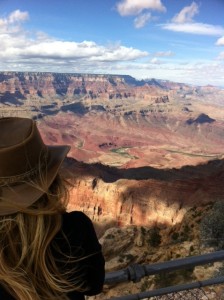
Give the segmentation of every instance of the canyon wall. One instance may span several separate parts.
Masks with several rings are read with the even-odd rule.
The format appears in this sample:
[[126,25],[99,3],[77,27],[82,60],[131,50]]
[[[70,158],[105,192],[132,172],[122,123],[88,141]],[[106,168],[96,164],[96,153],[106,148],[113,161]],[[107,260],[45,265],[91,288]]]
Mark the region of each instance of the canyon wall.
[[193,207],[205,205],[219,200],[224,199],[224,190],[223,186],[224,174],[224,160],[218,160],[196,166],[186,167],[179,169],[173,169],[157,170],[153,168],[119,169],[112,168],[97,164],[90,165],[78,162],[71,158],[68,158],[64,170],[65,174],[72,181],[71,196],[69,210],[80,210],[86,213],[94,222],[104,224],[109,227],[133,225],[142,226],[172,226],[181,222],[186,212]]

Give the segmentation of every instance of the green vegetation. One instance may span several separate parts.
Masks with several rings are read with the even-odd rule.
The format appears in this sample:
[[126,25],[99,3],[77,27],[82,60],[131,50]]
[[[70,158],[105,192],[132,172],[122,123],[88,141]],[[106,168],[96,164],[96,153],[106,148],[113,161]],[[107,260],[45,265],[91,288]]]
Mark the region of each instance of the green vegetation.
[[178,270],[174,272],[170,272],[166,273],[167,272],[163,272],[159,274],[155,275],[155,280],[156,288],[158,288],[167,287],[167,286],[179,284],[180,282],[185,283],[192,280],[193,273],[194,267],[190,267],[192,268]]
[[118,148],[114,148],[110,150],[111,152],[116,153],[120,155],[122,155],[129,158],[134,159],[138,159],[138,158],[137,156],[133,156],[128,153],[127,151],[129,148],[133,148],[131,147],[122,147]]
[[161,240],[160,229],[157,227],[153,227],[155,228],[150,229],[149,234],[148,243],[151,245],[149,246],[155,247],[159,246],[161,242]]
[[193,245],[191,245],[189,250],[191,251],[189,252],[193,252],[195,250]]
[[171,237],[174,241],[178,240],[179,236],[179,233],[178,232],[174,232],[171,236]]
[[130,147],[122,147],[118,148],[114,148],[109,151],[123,155],[129,155],[129,152],[128,154],[127,149],[132,148]]
[[214,155],[216,154],[212,155],[204,154],[191,153],[182,151],[169,149],[164,149],[169,152],[174,153],[180,154],[192,157],[199,157],[214,158],[218,158],[216,159],[220,158],[220,155],[218,154]]
[[106,234],[108,235],[104,238],[107,239],[114,239],[116,237],[114,235],[109,233],[110,234]]
[[144,235],[145,237],[146,231],[146,230],[142,225],[140,228],[142,235]]
[[206,246],[213,247],[217,249],[218,250],[224,249],[224,202],[223,200],[221,201],[216,201],[212,208],[202,219],[200,225],[200,232],[202,243]]
[[77,146],[78,149],[79,147],[79,149],[83,147],[84,143],[84,142],[80,140]]
[[118,261],[121,263],[125,261],[128,262],[134,261],[132,260],[136,257],[135,256],[129,253],[127,254],[121,254],[118,259]]
[[142,283],[140,288],[141,292],[144,292],[150,289],[151,283],[148,279],[147,277],[145,280],[144,278],[144,281]]
[[183,228],[180,234],[180,240],[181,242],[186,241],[191,239],[190,234],[191,234],[191,230],[189,226],[186,224],[183,226]]

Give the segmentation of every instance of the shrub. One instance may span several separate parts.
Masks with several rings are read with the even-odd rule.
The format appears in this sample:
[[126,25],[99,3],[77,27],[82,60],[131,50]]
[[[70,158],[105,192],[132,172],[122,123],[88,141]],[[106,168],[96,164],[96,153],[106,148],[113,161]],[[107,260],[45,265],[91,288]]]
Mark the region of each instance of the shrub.
[[203,219],[201,221],[200,228],[200,232],[202,243],[206,246],[213,247],[217,249],[217,250],[224,249],[224,201],[217,201],[213,206],[209,213],[205,215]]
[[155,227],[151,229],[149,233],[150,233],[150,235],[148,241],[150,245],[150,246],[155,247],[159,246],[161,242],[161,236],[159,232],[160,231],[158,227]]
[[105,238],[108,239],[114,239],[115,236],[114,235],[109,233]]
[[174,232],[171,237],[172,239],[176,241],[176,239],[177,241],[179,237],[179,233],[178,232]]

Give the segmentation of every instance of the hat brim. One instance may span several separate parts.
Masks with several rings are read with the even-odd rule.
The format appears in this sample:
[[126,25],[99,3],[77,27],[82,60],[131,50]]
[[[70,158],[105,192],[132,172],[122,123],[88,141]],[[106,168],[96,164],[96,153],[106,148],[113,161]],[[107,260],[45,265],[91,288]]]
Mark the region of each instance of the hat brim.
[[[57,174],[62,163],[70,149],[70,146],[48,146],[48,153],[47,162],[45,167],[41,174],[32,179],[32,181],[27,180],[27,181],[18,182],[16,185],[6,186],[2,187],[0,197],[3,199],[4,204],[0,206],[0,215],[7,215],[15,213],[19,211],[18,207],[27,208],[40,198],[47,190],[54,180]],[[6,207],[6,203],[10,203],[8,207]]]

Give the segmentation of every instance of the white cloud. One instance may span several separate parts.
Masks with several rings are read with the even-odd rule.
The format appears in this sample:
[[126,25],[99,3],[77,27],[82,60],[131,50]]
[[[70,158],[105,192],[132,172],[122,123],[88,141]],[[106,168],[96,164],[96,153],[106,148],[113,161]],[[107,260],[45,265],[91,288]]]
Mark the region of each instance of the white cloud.
[[121,16],[133,15],[137,15],[141,13],[142,11],[147,10],[155,10],[163,12],[167,10],[166,9],[161,2],[161,0],[123,0],[118,3],[117,4],[117,10]]
[[43,58],[45,57],[58,59],[56,58],[82,58],[94,56],[99,56],[103,54],[104,50],[102,46],[99,46],[95,43],[91,41],[84,41],[80,43],[74,42],[69,42],[57,40],[51,41],[45,41],[33,43],[25,48],[20,54],[24,57],[32,58],[36,57]]
[[139,79],[148,78],[155,78],[174,81],[187,83],[195,85],[205,85],[210,84],[212,85],[223,86],[224,74],[224,66],[222,62],[217,63],[211,62],[192,63],[188,63],[183,65],[182,62],[170,63],[162,64],[155,60],[147,63],[137,63],[133,62],[123,63],[118,63],[111,67],[109,67],[107,71],[114,72],[117,74],[128,74],[135,77]]
[[[106,48],[104,48],[104,53],[96,60],[103,61],[123,61],[134,60],[139,58],[148,56],[148,52],[144,51],[141,51],[137,49],[135,49],[131,47],[118,46],[114,49]],[[93,56],[92,60],[95,60]]]
[[18,51],[18,53],[21,57],[30,58],[40,58],[63,59],[73,59],[77,60],[82,59],[88,59],[94,61],[123,61],[134,60],[148,55],[147,51],[142,51],[131,47],[127,47],[120,45],[106,47],[101,45],[99,45],[92,41],[84,41],[79,43],[73,42],[60,41],[54,40],[56,41],[49,41],[37,43],[32,44],[21,51]]
[[19,22],[23,22],[29,19],[29,16],[28,12],[22,12],[19,10],[15,10],[17,11],[14,11],[11,13],[7,19],[8,23],[12,24],[13,23]]
[[219,38],[216,43],[216,45],[220,46],[224,46],[224,36],[220,38]]
[[172,22],[166,23],[168,24],[163,24],[161,25],[163,29],[178,32],[188,33],[193,34],[202,35],[215,36],[219,36],[224,34],[224,27],[216,25],[201,23],[194,22],[193,17],[197,14],[199,13],[199,7],[195,2],[191,2],[193,3],[189,6],[184,7],[180,12],[173,17]]
[[37,32],[36,35],[29,36],[29,32],[25,31],[21,26],[22,22],[26,21],[29,17],[28,13],[17,10],[13,12],[6,18],[0,20],[0,62],[2,66],[13,66],[14,68],[23,65],[25,70],[30,67],[39,65],[39,68],[47,64],[50,66],[58,66],[60,65],[66,67],[74,65],[92,65],[93,71],[95,69],[97,61],[100,64],[119,61],[132,61],[147,56],[148,52],[118,44],[110,45],[100,45],[92,41],[83,41],[81,42],[57,40],[48,36],[42,32]]
[[169,57],[174,56],[174,53],[171,51],[159,51],[161,52],[156,52],[154,55],[158,57]]
[[[205,84],[217,85],[218,86],[223,86],[224,72],[224,65],[221,63],[207,62],[209,63],[194,64],[190,65],[186,68],[185,69],[185,74],[186,78],[191,76],[192,80],[192,83],[204,85]],[[205,83],[205,77],[207,82],[208,83]]]
[[198,5],[194,2],[191,2],[193,3],[189,6],[184,7],[178,14],[176,14],[172,20],[172,22],[177,23],[188,23],[193,21],[193,19],[192,19],[199,11]]
[[150,62],[152,64],[162,64],[163,62],[159,60],[157,60],[159,59],[155,57],[151,59]]
[[210,84],[212,85],[223,86],[224,72],[224,67],[221,63],[219,64],[212,62],[203,62],[201,63],[191,64],[184,66],[173,66],[173,71],[166,66],[167,70],[168,73],[171,74],[171,78],[177,76],[183,81],[181,82],[187,82],[194,85],[206,85]]
[[[22,12],[19,10],[17,10],[13,12],[7,17],[5,18],[0,18],[0,34],[16,34],[21,31],[21,24],[29,19],[29,15],[28,12]],[[2,43],[2,38],[1,41]]]
[[224,71],[223,63],[224,53],[220,53],[219,60],[216,60],[217,65],[192,66],[186,65],[181,65],[182,61],[172,63],[172,59],[160,61],[158,57],[170,57],[174,54],[170,51],[161,51],[153,54],[154,56],[151,61],[147,58],[150,54],[137,48],[127,47],[119,43],[104,45],[97,44],[93,41],[81,41],[83,42],[57,40],[42,32],[31,34],[23,29],[22,25],[29,17],[28,13],[21,12],[17,13],[14,12],[5,18],[0,18],[0,62],[1,70],[32,71],[65,72],[127,74],[140,78],[151,78],[151,77],[200,84],[212,84],[223,85]]
[[166,23],[168,24],[163,24],[162,27],[164,29],[178,32],[182,32],[186,33],[204,35],[219,36],[224,34],[224,27],[201,23]]
[[221,52],[218,57],[217,59],[220,60],[224,60],[224,52]]
[[135,28],[140,28],[144,27],[151,18],[151,13],[145,13],[143,14],[142,14],[136,17],[134,21]]

